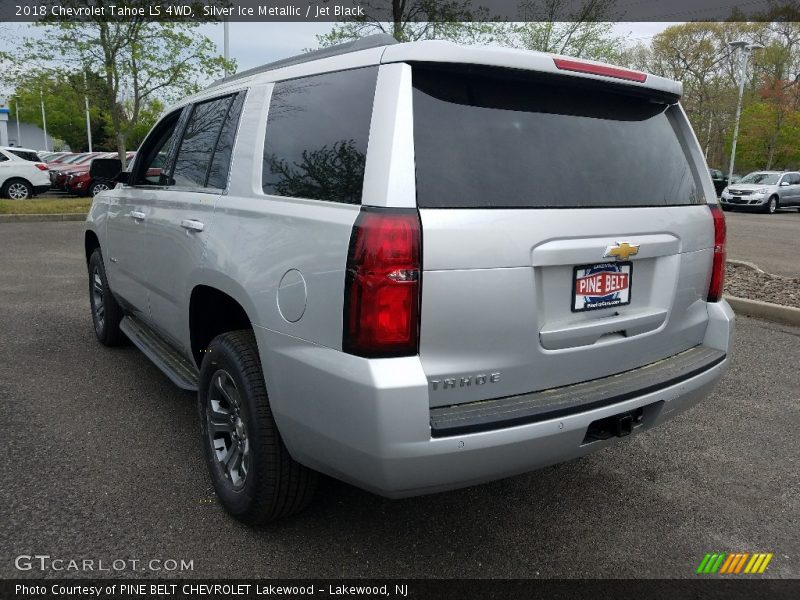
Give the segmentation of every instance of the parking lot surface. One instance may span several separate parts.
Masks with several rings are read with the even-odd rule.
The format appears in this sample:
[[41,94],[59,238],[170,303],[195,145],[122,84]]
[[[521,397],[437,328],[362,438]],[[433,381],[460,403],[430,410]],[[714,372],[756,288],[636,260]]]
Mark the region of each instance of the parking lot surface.
[[769,273],[796,277],[800,276],[800,213],[794,208],[780,210],[772,215],[729,211],[725,213],[728,233],[728,258],[742,260],[754,263]]
[[[464,490],[399,501],[383,499],[341,483],[325,479],[315,502],[301,515],[255,530],[231,520],[214,499],[200,451],[195,399],[177,389],[135,348],[107,349],[95,342],[88,307],[81,223],[0,224],[0,422],[4,452],[0,462],[0,577],[42,577],[41,571],[16,571],[13,558],[26,553],[69,559],[193,560],[193,571],[171,575],[213,577],[692,577],[705,552],[774,552],[766,577],[800,577],[800,444],[796,443],[800,420],[800,329],[739,318],[732,368],[710,398],[668,424],[581,459],[533,473]],[[98,576],[97,571],[59,575]]]

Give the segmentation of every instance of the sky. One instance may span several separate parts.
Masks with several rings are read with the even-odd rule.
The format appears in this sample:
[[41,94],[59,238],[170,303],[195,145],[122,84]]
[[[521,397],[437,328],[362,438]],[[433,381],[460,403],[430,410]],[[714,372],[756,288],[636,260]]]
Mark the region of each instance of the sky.
[[[302,53],[305,49],[317,47],[316,35],[327,33],[334,24],[326,22],[320,23],[295,23],[233,22],[229,24],[230,56],[237,61],[238,70],[244,70],[287,57]],[[638,42],[648,43],[652,37],[673,23],[643,22],[620,22],[613,25],[615,33],[628,38],[632,45]],[[23,23],[0,23],[0,50],[12,51],[16,41],[31,34],[40,34],[42,30]],[[223,25],[219,24],[203,24],[199,30],[216,44],[221,55],[223,48]],[[12,91],[0,89],[0,97],[6,96]]]
[[[250,23],[234,22],[229,25],[230,51],[231,57],[237,60],[238,70],[244,70],[301,53],[304,49],[317,47],[316,35],[327,33],[334,23]],[[621,23],[614,23],[614,33],[628,37],[632,43],[640,42],[647,43],[655,35],[674,23],[640,22]],[[223,28],[221,24],[203,25],[204,34],[216,43],[221,53],[223,45]]]

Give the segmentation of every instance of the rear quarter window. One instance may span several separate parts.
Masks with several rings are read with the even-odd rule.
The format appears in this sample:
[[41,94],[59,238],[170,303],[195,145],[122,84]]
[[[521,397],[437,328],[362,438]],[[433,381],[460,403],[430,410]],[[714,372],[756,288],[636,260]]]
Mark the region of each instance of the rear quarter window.
[[34,152],[10,149],[9,152],[22,159],[33,162],[42,162],[38,155]]
[[262,186],[266,194],[357,204],[361,202],[367,146],[378,67],[368,67],[295,79],[276,83],[271,96],[263,155]]
[[413,66],[414,136],[418,206],[432,208],[547,208],[661,206],[705,203],[704,197],[679,136],[677,119],[682,118],[678,108],[602,87],[585,88],[561,84],[557,78],[535,78],[505,69],[487,69],[464,72],[421,66]]

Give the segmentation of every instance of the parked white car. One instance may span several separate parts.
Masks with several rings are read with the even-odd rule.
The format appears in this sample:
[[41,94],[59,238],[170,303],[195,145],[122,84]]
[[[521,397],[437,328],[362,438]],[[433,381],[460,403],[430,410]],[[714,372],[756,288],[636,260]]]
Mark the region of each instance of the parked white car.
[[12,147],[0,147],[0,197],[18,200],[28,199],[38,194],[46,192],[51,186],[48,166],[43,162],[31,160],[25,156],[38,156],[34,150]]

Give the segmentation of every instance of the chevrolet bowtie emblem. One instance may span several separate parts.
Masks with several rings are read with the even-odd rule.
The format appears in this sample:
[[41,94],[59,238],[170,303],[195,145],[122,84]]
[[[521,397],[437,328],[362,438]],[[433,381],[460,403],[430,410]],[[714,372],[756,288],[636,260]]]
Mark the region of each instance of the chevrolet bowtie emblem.
[[617,242],[616,246],[608,246],[604,255],[604,257],[614,257],[618,260],[625,261],[632,255],[638,254],[639,244],[634,244],[632,245],[627,242]]

